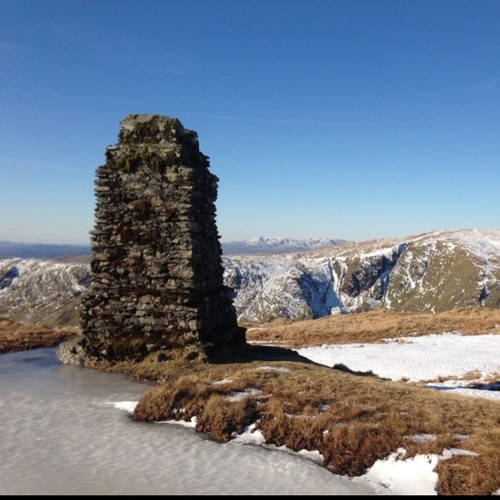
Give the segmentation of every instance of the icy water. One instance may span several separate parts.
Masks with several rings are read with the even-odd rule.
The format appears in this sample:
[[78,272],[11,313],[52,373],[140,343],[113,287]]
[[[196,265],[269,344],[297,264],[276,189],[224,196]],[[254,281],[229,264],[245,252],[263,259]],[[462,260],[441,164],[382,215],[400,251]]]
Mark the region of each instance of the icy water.
[[126,412],[115,408],[111,403],[121,401],[136,401],[148,387],[123,376],[59,364],[54,349],[38,349],[31,351],[0,355],[0,494],[256,494],[301,494],[358,495],[375,493],[369,485],[334,475],[310,461],[285,452],[271,451],[261,447],[231,443],[222,445],[178,425],[137,423],[131,420]]

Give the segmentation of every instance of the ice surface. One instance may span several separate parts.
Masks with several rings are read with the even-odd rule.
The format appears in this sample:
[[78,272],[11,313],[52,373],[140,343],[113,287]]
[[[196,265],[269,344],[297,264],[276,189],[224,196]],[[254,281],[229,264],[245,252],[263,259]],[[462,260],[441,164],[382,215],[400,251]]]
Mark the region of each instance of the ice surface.
[[134,422],[128,413],[133,404],[150,385],[137,383],[124,376],[58,364],[54,349],[42,349],[33,351],[0,355],[0,410],[2,417],[0,476],[0,495],[110,494],[215,495],[315,494],[330,495],[362,495],[375,493],[373,486],[335,475],[310,461],[292,454],[272,452],[260,446],[222,445],[179,425],[157,425]]
[[[406,459],[403,448],[374,464],[364,476],[352,479],[335,475],[320,467],[323,457],[316,450],[302,450],[297,453],[285,448],[267,444],[256,424],[251,425],[239,436],[223,446],[181,426],[195,427],[196,416],[190,422],[170,420],[163,422],[177,425],[151,425],[132,421],[129,416],[140,396],[151,385],[137,383],[124,376],[58,364],[54,348],[0,355],[0,410],[2,417],[0,476],[0,494],[201,494],[360,495],[373,494],[426,495],[435,494],[437,475],[434,470],[438,460],[445,460],[457,454],[478,455],[475,451],[455,448],[444,451],[442,455],[420,455]],[[491,335],[468,337],[453,335],[414,337],[402,343],[393,342],[377,345],[392,350],[393,372],[399,378],[403,375],[397,371],[409,360],[393,349],[410,349],[414,346],[424,347],[431,358],[433,349],[444,349],[443,359],[452,360],[460,354],[460,362],[453,365],[456,374],[464,362],[463,350],[479,348],[476,344],[462,343],[463,339],[482,341],[483,349],[498,349]],[[376,369],[387,364],[387,358],[376,358],[368,345],[336,346],[347,348],[340,353],[355,352],[354,360],[367,356],[376,361],[370,366],[351,366],[352,369]],[[414,435],[407,438],[416,441],[434,439],[432,435]],[[485,355],[474,359],[484,361],[483,367],[492,367]],[[457,434],[456,439],[465,441],[467,436]],[[255,392],[249,391],[237,396],[247,397]],[[453,339],[454,350],[446,343]],[[414,366],[409,369],[422,376]],[[318,348],[327,352],[329,356],[332,349]],[[498,350],[490,352],[490,360]]]

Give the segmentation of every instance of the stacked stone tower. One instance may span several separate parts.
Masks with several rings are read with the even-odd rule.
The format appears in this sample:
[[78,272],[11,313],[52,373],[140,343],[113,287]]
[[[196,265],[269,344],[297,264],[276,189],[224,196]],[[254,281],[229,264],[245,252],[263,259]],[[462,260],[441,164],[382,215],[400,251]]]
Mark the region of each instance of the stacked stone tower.
[[157,115],[129,115],[120,122],[119,143],[106,149],[106,164],[97,169],[95,227],[92,233],[92,283],[82,299],[81,314],[83,337],[81,345],[87,358],[115,361],[125,359],[141,359],[152,351],[183,352],[186,357],[202,354],[212,357],[239,347],[245,343],[244,329],[238,327],[232,299],[232,290],[224,286],[220,244],[215,221],[215,202],[217,195],[217,177],[210,172],[208,158],[200,152],[196,133],[185,129],[178,119]]

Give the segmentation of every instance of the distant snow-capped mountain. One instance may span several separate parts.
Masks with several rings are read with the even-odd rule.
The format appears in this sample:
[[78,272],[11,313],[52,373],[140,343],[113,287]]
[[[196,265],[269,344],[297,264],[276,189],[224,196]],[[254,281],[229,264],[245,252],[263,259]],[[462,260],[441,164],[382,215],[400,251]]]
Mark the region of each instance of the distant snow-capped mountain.
[[0,258],[5,258],[20,257],[27,258],[50,259],[64,256],[85,255],[90,254],[90,246],[88,245],[51,244],[29,243],[20,243],[0,241]]
[[[345,242],[345,240],[337,239],[301,239],[279,238],[259,237],[246,240],[227,242],[221,244],[224,254],[280,253],[284,253],[305,251],[322,248]],[[0,241],[0,258],[11,258],[15,257],[45,259],[50,259],[80,255],[89,255],[91,251],[90,245],[69,245],[26,243],[19,243]]]
[[337,239],[329,239],[325,238],[319,239],[296,239],[282,238],[259,237],[240,241],[235,241],[222,243],[222,250],[225,255],[266,253],[281,253],[300,252],[327,247],[346,242],[345,240]]
[[[339,243],[320,249],[297,253],[263,253],[259,255],[223,255],[224,283],[234,289],[234,301],[239,321],[264,322],[283,317],[295,320],[320,317],[332,314],[360,311],[381,307],[389,310],[438,312],[458,307],[480,306],[500,307],[500,229],[435,232],[397,240],[376,240],[358,243]],[[39,321],[52,325],[77,325],[79,296],[90,281],[89,263],[73,263],[14,258],[0,260],[0,315],[20,321]]]

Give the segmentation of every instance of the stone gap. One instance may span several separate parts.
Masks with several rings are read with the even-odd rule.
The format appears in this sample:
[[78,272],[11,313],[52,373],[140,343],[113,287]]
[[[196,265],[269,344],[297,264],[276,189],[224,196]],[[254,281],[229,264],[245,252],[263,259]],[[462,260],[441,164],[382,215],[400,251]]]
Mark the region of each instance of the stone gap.
[[215,358],[245,345],[245,329],[238,327],[231,289],[223,285],[222,253],[215,220],[218,178],[209,171],[209,158],[200,152],[196,132],[185,129],[178,119],[157,115],[135,114],[126,116],[120,123],[119,143],[106,149],[106,164],[96,169],[96,194],[95,227],[92,233],[92,284],[82,297],[81,318],[83,338],[80,344],[87,358],[115,361],[129,359],[138,361],[151,352],[181,352],[184,358]]

